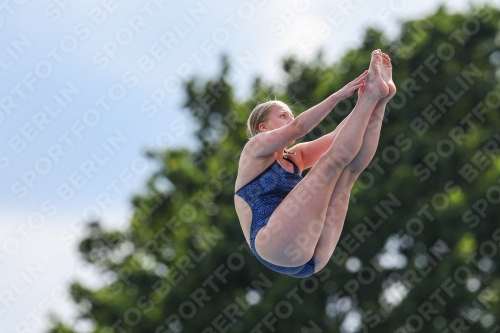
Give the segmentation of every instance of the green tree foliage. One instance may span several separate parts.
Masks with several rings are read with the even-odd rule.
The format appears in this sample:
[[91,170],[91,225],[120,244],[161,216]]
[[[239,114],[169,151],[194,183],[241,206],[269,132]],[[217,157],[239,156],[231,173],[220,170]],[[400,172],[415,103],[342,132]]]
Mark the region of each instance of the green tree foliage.
[[[498,227],[500,119],[498,112],[500,100],[500,12],[493,7],[472,7],[466,14],[449,14],[442,8],[429,17],[402,23],[401,35],[390,42],[377,29],[367,29],[362,46],[346,51],[342,59],[332,64],[326,63],[321,52],[311,62],[303,62],[292,56],[283,61],[284,82],[270,83],[255,79],[252,95],[245,101],[236,100],[227,76],[232,72],[227,58],[223,58],[221,74],[207,82],[195,77],[185,84],[186,106],[199,126],[196,134],[200,144],[198,151],[180,149],[147,153],[162,165],[148,182],[148,194],[134,197],[135,213],[126,231],[105,231],[97,221],[88,225],[88,236],[79,244],[82,257],[113,280],[94,291],[76,281],[71,286],[72,299],[79,306],[81,319],[90,321],[97,332],[310,332],[493,332],[500,316],[499,291],[500,278],[498,250],[500,235]],[[321,272],[302,280],[275,273],[259,263],[249,251],[233,206],[234,185],[239,154],[246,141],[246,120],[253,106],[271,96],[289,102],[295,115],[318,103],[368,68],[371,51],[381,48],[393,58],[393,76],[399,92],[388,105],[377,152],[371,164],[358,179],[354,187],[343,233],[331,261]],[[311,140],[331,131],[353,109],[355,95],[341,103],[303,140]],[[77,332],[55,320],[51,332]]]

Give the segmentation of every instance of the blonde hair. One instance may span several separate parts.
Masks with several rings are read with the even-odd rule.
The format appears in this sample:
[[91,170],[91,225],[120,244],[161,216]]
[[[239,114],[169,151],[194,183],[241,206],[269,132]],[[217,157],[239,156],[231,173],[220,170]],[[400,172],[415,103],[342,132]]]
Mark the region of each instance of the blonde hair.
[[[269,114],[270,110],[273,106],[285,106],[290,109],[288,105],[282,101],[276,100],[271,100],[259,104],[252,110],[247,121],[247,135],[249,139],[260,133],[259,124],[266,121]],[[288,151],[285,147],[284,150],[284,154],[295,154],[295,152]]]

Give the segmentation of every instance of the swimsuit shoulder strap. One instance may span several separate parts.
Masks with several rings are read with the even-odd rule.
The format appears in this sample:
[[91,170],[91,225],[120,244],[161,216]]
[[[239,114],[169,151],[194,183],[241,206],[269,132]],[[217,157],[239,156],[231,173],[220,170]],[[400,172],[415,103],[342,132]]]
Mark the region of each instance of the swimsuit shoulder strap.
[[291,163],[292,163],[294,167],[295,173],[299,173],[297,174],[301,173],[299,172],[299,168],[297,166],[291,159],[284,157],[283,158],[285,159]]

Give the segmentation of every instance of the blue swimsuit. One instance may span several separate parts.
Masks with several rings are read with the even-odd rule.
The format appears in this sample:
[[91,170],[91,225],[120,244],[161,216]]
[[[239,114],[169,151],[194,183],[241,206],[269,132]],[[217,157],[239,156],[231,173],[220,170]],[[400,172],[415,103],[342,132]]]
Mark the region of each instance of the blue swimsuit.
[[283,168],[276,160],[259,175],[235,193],[248,203],[252,212],[252,218],[250,232],[250,248],[260,262],[272,270],[298,278],[313,275],[315,270],[314,256],[304,265],[293,267],[284,267],[273,264],[265,260],[258,255],[255,248],[255,238],[259,230],[266,225],[270,217],[273,212],[286,196],[300,181],[302,177],[297,166],[291,160],[286,159],[294,165],[294,174]]

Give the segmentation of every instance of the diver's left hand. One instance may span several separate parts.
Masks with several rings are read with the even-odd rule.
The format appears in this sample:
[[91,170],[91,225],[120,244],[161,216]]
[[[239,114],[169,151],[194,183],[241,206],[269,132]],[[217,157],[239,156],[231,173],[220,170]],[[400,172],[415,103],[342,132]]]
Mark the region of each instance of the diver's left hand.
[[365,78],[366,78],[368,74],[368,70],[362,73],[362,74],[335,93],[341,101],[351,96],[358,88],[362,88],[364,86],[365,82]]

